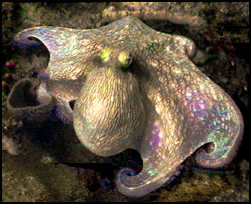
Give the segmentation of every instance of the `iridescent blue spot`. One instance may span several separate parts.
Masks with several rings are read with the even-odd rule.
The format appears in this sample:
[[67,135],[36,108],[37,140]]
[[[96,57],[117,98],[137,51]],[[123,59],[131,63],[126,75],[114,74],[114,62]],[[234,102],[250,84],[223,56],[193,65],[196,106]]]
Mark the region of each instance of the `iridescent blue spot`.
[[47,28],[42,28],[37,30],[36,30],[38,34],[43,34],[41,35],[48,33],[53,32],[51,31]]
[[181,59],[175,62],[179,63],[178,64],[186,61],[186,59],[182,58],[184,59]]
[[89,38],[89,34],[86,32],[85,31],[82,35],[83,38]]

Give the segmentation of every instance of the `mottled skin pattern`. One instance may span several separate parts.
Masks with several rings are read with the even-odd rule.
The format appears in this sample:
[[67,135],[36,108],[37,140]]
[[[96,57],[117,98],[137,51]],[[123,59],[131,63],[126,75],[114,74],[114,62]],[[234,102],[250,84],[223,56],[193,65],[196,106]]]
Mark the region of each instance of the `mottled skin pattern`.
[[[42,26],[24,30],[17,35],[16,44],[28,46],[32,45],[30,39],[35,38],[39,40],[48,48],[50,55],[50,60],[41,84],[37,91],[37,97],[41,104],[47,102],[52,98],[56,99],[58,117],[73,123],[76,134],[82,144],[95,154],[102,156],[111,156],[130,148],[136,149],[141,155],[143,162],[143,169],[138,175],[129,175],[130,169],[121,169],[116,178],[117,186],[120,192],[128,196],[137,197],[143,196],[158,188],[169,180],[184,160],[205,144],[211,143],[211,151],[207,152],[201,148],[196,154],[196,160],[200,166],[211,168],[221,167],[231,161],[238,147],[243,131],[243,120],[240,112],[230,96],[198,69],[190,59],[196,54],[195,43],[186,37],[161,33],[152,29],[134,17],[127,17],[100,28],[88,30],[80,30],[57,27],[48,27]],[[69,104],[71,100],[76,100],[73,111]],[[9,109],[13,108],[9,102]]]

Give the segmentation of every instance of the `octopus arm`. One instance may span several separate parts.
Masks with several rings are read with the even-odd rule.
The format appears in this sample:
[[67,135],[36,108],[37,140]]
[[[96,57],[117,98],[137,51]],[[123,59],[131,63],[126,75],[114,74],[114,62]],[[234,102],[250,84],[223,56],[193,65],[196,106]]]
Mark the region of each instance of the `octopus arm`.
[[[42,42],[48,50],[50,55],[50,58],[48,66],[45,72],[48,74],[51,79],[69,79],[76,80],[77,76],[81,70],[81,65],[83,60],[80,60],[78,56],[83,56],[85,51],[84,47],[82,50],[80,41],[87,41],[87,45],[89,41],[87,38],[83,37],[86,30],[81,30],[59,27],[41,26],[39,27],[35,27],[23,30],[23,31],[18,33],[15,38],[14,44],[20,47],[30,48],[35,46],[39,46],[42,44],[38,42]],[[34,42],[34,39],[39,40]]]
[[[120,170],[117,176],[117,184],[119,191],[126,195],[136,197],[143,196],[152,191],[158,188],[167,181],[169,181],[176,172],[179,165],[189,156],[199,149],[195,156],[197,163],[201,166],[211,168],[218,168],[230,162],[235,154],[243,133],[243,120],[240,111],[233,101],[230,96],[204,74],[187,58],[174,60],[167,57],[152,63],[151,73],[155,81],[151,83],[149,91],[147,94],[153,108],[148,110],[151,112],[147,119],[149,123],[146,128],[140,150],[139,151],[143,159],[143,169],[137,176],[133,170],[127,168]],[[213,144],[213,150],[208,153],[201,147],[208,143]],[[179,62],[184,62],[183,66],[178,65]]]
[[218,96],[211,109],[208,113],[208,117],[207,121],[212,121],[204,127],[208,129],[206,137],[207,139],[205,143],[208,142],[211,148],[208,152],[203,148],[199,149],[197,153],[195,158],[198,164],[203,167],[210,168],[217,168],[222,167],[226,165],[231,162],[236,153],[241,141],[244,129],[244,124],[242,116],[237,106],[228,94],[224,91],[218,86],[212,82],[212,92]]
[[[143,160],[143,169],[135,176],[136,172],[134,170],[127,168],[121,169],[118,173],[116,179],[116,183],[119,191],[124,194],[131,197],[140,197],[145,195],[157,189],[166,183],[170,182],[179,172],[179,168],[181,164],[186,158],[189,154],[184,155],[179,145],[174,145],[179,143],[179,137],[172,137],[172,129],[164,131],[163,127],[160,121],[157,119],[148,124],[148,127],[145,134],[141,149],[139,151]],[[197,148],[193,147],[192,152]]]
[[162,66],[155,64],[162,68],[161,70],[155,69],[162,86],[167,88],[166,92],[162,91],[162,103],[166,102],[166,106],[174,119],[177,118],[177,120],[172,122],[181,128],[181,134],[183,138],[184,149],[182,151],[185,153],[193,153],[190,151],[186,152],[185,149],[192,149],[189,147],[196,146],[199,148],[204,145],[210,143],[210,151],[206,152],[205,148],[201,148],[196,154],[196,161],[200,166],[208,168],[218,168],[227,165],[234,157],[238,148],[243,134],[244,124],[240,111],[235,103],[228,94],[195,66],[192,61],[185,57],[175,56],[174,55],[172,60],[168,55],[164,56],[161,61]]

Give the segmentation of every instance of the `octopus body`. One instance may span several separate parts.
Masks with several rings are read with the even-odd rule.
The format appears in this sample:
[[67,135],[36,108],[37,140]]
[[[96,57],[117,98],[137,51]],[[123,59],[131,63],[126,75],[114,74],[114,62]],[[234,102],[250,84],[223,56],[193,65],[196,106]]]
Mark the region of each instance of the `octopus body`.
[[[39,85],[35,92],[39,105],[35,106],[21,107],[16,105],[13,99],[21,84],[33,84],[27,79],[19,82],[11,92],[7,102],[9,109],[15,113],[19,111],[35,115],[43,110],[51,111],[51,104],[56,104],[58,116],[73,124],[76,135],[81,143],[92,152],[100,156],[112,156],[130,148],[137,150],[141,155],[143,162],[143,168],[141,172],[135,175],[130,168],[121,169],[116,176],[117,189],[123,194],[134,197],[143,196],[158,188],[172,178],[180,164],[188,157],[196,152],[195,157],[198,164],[203,167],[216,168],[223,166],[231,161],[236,152],[243,133],[243,121],[240,111],[230,96],[198,69],[191,60],[196,53],[196,48],[194,42],[186,37],[158,32],[149,27],[135,17],[129,16],[98,29],[82,30],[58,27],[41,26],[27,29],[17,34],[15,41],[19,46],[32,46],[35,42],[31,39],[36,39],[42,42],[47,48],[50,54],[50,60]],[[207,152],[202,147],[206,144],[211,144],[211,151]],[[75,102],[74,108],[70,105]]]

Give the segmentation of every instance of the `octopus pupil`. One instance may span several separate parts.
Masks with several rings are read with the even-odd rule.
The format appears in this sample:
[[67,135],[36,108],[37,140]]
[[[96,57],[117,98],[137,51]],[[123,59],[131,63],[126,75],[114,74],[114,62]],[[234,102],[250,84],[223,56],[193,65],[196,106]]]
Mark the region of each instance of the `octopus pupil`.
[[204,150],[208,153],[210,153],[214,151],[215,145],[213,142],[211,142],[204,145]]
[[72,110],[74,109],[75,101],[76,100],[71,100],[69,103],[70,106]]

